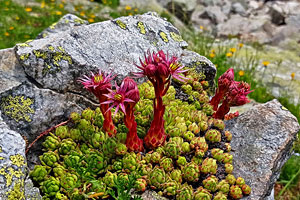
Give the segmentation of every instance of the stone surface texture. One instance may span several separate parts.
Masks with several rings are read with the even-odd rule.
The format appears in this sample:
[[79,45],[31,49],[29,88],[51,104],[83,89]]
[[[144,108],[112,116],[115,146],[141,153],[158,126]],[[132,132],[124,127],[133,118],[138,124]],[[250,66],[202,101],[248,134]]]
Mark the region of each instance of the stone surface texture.
[[0,199],[6,199],[10,200],[21,199],[25,199],[25,193],[36,199],[41,199],[39,193],[38,189],[33,187],[33,185],[28,185],[25,179],[27,175],[27,163],[25,155],[25,142],[20,134],[10,129],[3,120],[0,114]]
[[293,142],[300,128],[297,119],[285,108],[276,100],[274,100],[267,103],[255,106],[239,116],[226,122],[226,129],[232,132],[233,136],[231,143],[234,160],[234,174],[237,176],[242,176],[252,188],[252,192],[250,196],[244,199],[251,200],[262,200],[269,196],[276,181],[279,175],[281,168],[290,155]]

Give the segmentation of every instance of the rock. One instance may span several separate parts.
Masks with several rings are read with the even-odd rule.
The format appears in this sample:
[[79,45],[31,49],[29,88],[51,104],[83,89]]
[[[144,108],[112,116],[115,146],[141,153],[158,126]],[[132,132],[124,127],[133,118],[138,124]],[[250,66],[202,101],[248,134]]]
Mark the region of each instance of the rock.
[[285,14],[282,8],[282,6],[281,8],[278,4],[274,4],[270,7],[269,14],[270,14],[272,19],[271,18],[272,23],[276,24],[277,25],[284,25],[285,23]]
[[34,187],[33,183],[31,179],[27,177],[25,180],[25,199],[28,200],[42,200],[42,197],[41,196],[38,188]]
[[227,37],[228,35],[232,35],[239,36],[251,33],[257,31],[262,30],[265,23],[269,21],[269,19],[267,15],[263,16],[248,18],[239,16],[241,15],[235,15],[230,16],[232,17],[224,23],[220,24],[217,25],[218,35],[219,36],[223,37]]
[[180,60],[182,63],[184,65],[191,68],[196,68],[197,71],[203,73],[206,77],[206,79],[209,83],[212,91],[214,88],[214,79],[216,72],[216,68],[212,62],[208,59],[207,58],[196,53],[188,50],[184,50],[183,52]]
[[246,10],[242,4],[238,2],[232,4],[232,8],[231,8],[233,13],[238,14],[245,17],[246,16],[247,16]]
[[300,30],[300,14],[296,15],[293,15],[288,17],[286,20],[287,25],[293,26],[295,28]]
[[0,93],[10,89],[21,84],[23,82],[22,81],[26,80],[25,73],[24,75],[23,70],[16,57],[13,48],[8,49],[0,50],[0,78],[1,82],[0,87]]
[[209,6],[205,8],[205,12],[201,15],[202,18],[209,19],[215,24],[219,24],[222,23],[227,20],[227,16],[224,14],[219,6]]
[[[137,67],[133,63],[139,63],[139,59],[145,52],[159,49],[163,50],[171,55],[180,56],[182,52],[182,48],[187,46],[186,42],[182,40],[178,30],[170,23],[158,17],[153,13],[129,17],[122,17],[115,20],[81,26],[71,30],[52,35],[46,38],[29,42],[27,46],[15,46],[17,56],[25,70],[26,74],[34,79],[42,87],[62,91],[82,91],[82,86],[75,81],[82,75],[99,68],[105,71],[113,71],[118,73],[122,77],[127,76],[131,72],[137,71]],[[20,59],[25,55],[26,59]]]
[[211,21],[210,19],[205,19],[201,16],[203,15],[205,11],[205,7],[204,6],[199,4],[200,5],[197,5],[191,16],[191,21],[195,27],[199,29],[200,25],[201,26],[210,31],[211,31],[211,29],[214,25]]
[[196,5],[196,0],[188,0],[190,1],[184,0],[174,0],[170,1],[166,1],[168,2],[166,6],[165,7],[173,14],[185,23],[188,24],[190,20],[191,15],[197,4]]
[[88,23],[86,20],[82,20],[82,19],[72,14],[69,14],[65,15],[57,22],[53,24],[48,28],[40,33],[37,37],[37,39],[46,37],[50,35],[51,34],[57,33],[65,31],[70,30],[78,26],[85,25],[89,24]]
[[176,7],[177,6],[181,6],[183,11],[188,12],[190,12],[194,10],[197,5],[197,0],[157,0],[159,4],[161,4],[163,7],[168,8],[172,7],[172,6]]
[[300,128],[297,119],[285,108],[276,99],[267,103],[255,106],[238,117],[226,122],[226,129],[230,131],[234,135],[231,143],[233,151],[234,163],[234,176],[242,176],[251,187],[252,188],[252,192],[250,196],[245,198],[247,200],[264,200],[271,192],[275,182],[279,176],[280,170],[283,165],[290,156],[293,143]]
[[[1,117],[1,110],[0,112],[0,189],[0,195],[1,199],[25,199],[27,192],[25,192],[29,186],[25,181],[27,170],[26,160],[25,153],[25,142],[23,138],[22,138],[20,134],[14,131],[10,130]],[[33,194],[34,192],[39,190],[30,185],[31,190],[28,190],[29,194]]]

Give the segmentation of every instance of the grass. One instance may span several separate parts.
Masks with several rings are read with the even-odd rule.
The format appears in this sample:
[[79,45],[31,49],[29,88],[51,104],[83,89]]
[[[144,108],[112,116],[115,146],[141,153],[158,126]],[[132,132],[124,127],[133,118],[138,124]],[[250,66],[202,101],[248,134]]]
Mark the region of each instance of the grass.
[[[264,103],[275,98],[269,91],[266,86],[262,83],[261,78],[257,77],[257,67],[260,59],[268,60],[268,56],[272,56],[272,52],[261,59],[260,55],[260,51],[264,47],[256,43],[251,44],[255,51],[247,49],[243,44],[233,44],[225,45],[214,38],[204,33],[200,34],[190,31],[186,31],[183,35],[185,40],[190,43],[189,48],[210,59],[217,67],[217,77],[224,73],[228,68],[233,67],[235,70],[235,76],[237,81],[244,81],[251,84],[251,88],[256,90],[248,96],[258,102]],[[21,43],[34,38],[43,30],[59,20],[64,14],[69,13],[66,9],[67,4],[66,0],[57,1],[53,0],[33,0],[24,6],[16,4],[11,0],[0,0],[0,49],[12,47],[17,43]],[[83,5],[74,5],[74,11],[72,13],[92,23],[122,16],[132,15],[142,13],[139,9],[128,6],[121,8],[117,8],[120,0],[89,0],[100,2],[89,8]],[[295,164],[296,158],[292,157],[286,164],[282,172],[281,178],[277,186],[282,189],[284,185],[293,179],[293,182],[289,184],[290,186],[281,197],[290,196],[296,188],[299,188],[300,182],[299,178],[293,176],[294,172],[291,167]],[[300,120],[300,104],[295,105],[290,102],[290,98],[287,94],[277,99],[288,109]],[[103,7],[109,5],[112,9],[107,17],[97,16]],[[295,151],[300,153],[300,141],[295,142]],[[170,19],[169,13],[162,13],[163,17]],[[277,64],[280,65],[279,59]]]

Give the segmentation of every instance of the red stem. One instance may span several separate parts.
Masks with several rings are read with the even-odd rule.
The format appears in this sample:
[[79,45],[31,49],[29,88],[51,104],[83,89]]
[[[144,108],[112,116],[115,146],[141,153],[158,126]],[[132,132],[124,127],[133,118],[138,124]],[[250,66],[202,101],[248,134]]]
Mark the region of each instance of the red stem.
[[60,126],[67,124],[70,120],[69,118],[68,120],[63,122],[48,129],[40,134],[27,148],[25,152],[25,154],[27,154],[31,147],[41,138],[46,135],[53,130]]

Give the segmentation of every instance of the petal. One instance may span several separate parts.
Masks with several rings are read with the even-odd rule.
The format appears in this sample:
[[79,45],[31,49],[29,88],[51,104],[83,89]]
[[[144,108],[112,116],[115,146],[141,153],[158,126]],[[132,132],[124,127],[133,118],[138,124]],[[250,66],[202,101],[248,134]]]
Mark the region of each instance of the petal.
[[105,101],[99,104],[109,104],[115,102],[112,100],[107,100],[109,101]]
[[126,116],[126,112],[124,104],[125,103],[121,103],[120,105],[121,109]]

